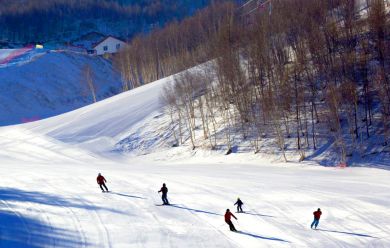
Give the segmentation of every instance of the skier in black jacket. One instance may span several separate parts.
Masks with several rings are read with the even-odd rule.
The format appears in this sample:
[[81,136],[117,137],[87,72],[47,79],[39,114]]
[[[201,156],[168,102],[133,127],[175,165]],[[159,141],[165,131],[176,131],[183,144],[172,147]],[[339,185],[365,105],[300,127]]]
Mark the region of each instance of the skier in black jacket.
[[243,203],[244,204],[240,199],[239,197],[234,205],[237,205],[237,212],[240,213],[241,212],[242,213],[243,212],[242,207]]
[[162,192],[162,197],[163,205],[169,205],[169,202],[167,198],[168,188],[167,188],[165,183],[164,182],[162,187],[158,192],[158,193]]

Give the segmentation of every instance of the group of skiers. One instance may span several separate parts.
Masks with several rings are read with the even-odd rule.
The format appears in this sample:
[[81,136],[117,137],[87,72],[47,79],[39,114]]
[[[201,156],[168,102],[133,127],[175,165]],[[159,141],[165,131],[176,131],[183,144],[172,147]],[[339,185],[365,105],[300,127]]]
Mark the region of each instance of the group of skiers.
[[[237,221],[237,217],[229,210],[231,209],[227,209],[225,214],[224,217],[226,223],[228,224],[230,231],[237,232],[237,231],[231,219],[232,217],[236,219]],[[165,183],[163,183],[163,185],[159,191],[158,192],[158,193],[162,192],[162,197],[163,205],[170,205],[167,195],[168,193],[168,188],[167,188]],[[106,179],[99,173],[97,178],[97,182],[102,192],[109,192],[107,186],[105,185],[106,181]],[[322,213],[319,207],[318,210],[314,212],[313,211],[314,219],[311,225],[311,229],[315,228],[316,230],[319,223],[320,218],[322,214]],[[238,198],[234,205],[237,205],[237,213],[243,213],[243,211],[242,207],[244,203],[242,202],[240,198]]]

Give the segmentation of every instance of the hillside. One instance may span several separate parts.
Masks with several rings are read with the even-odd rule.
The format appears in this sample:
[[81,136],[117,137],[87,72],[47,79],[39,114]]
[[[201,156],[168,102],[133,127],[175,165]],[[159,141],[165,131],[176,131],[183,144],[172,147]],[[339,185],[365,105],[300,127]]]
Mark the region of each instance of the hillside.
[[[141,150],[148,135],[158,134],[165,135],[160,129],[169,118],[164,112],[164,106],[157,99],[163,86],[174,82],[170,77],[65,114],[32,123],[0,128],[0,170],[5,174],[0,189],[0,246],[12,247],[234,247],[314,247],[383,247],[389,246],[390,219],[386,213],[390,204],[389,171],[366,168],[352,168],[340,169],[321,167],[309,162],[283,164],[248,153],[234,153],[228,156],[215,152],[211,154],[198,149],[192,154],[183,154],[183,147],[171,147],[166,145],[148,146],[147,154],[128,157],[122,152],[112,150],[117,142],[130,134],[138,135],[139,139],[130,139],[130,143]],[[234,210],[233,204],[238,196],[244,201],[244,213],[234,213],[239,220],[233,220],[239,233],[230,232],[222,217],[227,208]],[[167,183],[171,206],[161,206],[158,191],[162,183]],[[323,212],[318,231],[311,230],[312,212],[320,206]],[[95,179],[99,171],[105,176],[110,193],[101,193]]]
[[177,78],[175,85],[164,90],[164,97],[171,112],[174,143],[179,146],[189,140],[193,149],[206,146],[210,150],[224,150],[228,153],[240,151],[243,146],[246,152],[280,154],[286,162],[290,160],[290,155],[301,160],[322,157],[320,162],[325,165],[346,164],[360,164],[363,160],[369,163],[373,159],[386,167],[390,151],[390,3],[384,0],[366,1],[348,1],[344,0],[328,1],[297,0],[293,1],[274,0],[270,1],[251,1],[238,11],[235,5],[213,5],[191,18],[179,23],[175,23],[158,32],[134,40],[117,58],[118,69],[129,86],[138,86],[178,72],[202,62],[213,60],[215,64],[206,71]]
[[[183,22],[173,22],[163,29],[137,36],[126,49],[109,59],[86,55],[76,51],[40,49],[29,46],[13,49],[0,49],[0,169],[2,176],[0,187],[0,247],[25,248],[90,248],[179,248],[217,247],[268,248],[390,247],[390,76],[390,7],[382,0],[368,1],[373,4],[361,11],[356,1],[271,0],[251,1],[256,5],[253,16],[241,15],[235,4],[217,1]],[[2,34],[16,43],[37,38],[52,41],[59,50],[59,41],[68,41],[88,30],[130,34],[134,22],[143,31],[158,26],[183,6],[180,16],[191,12],[206,1],[136,0],[13,0],[0,0],[0,47]],[[234,214],[231,220],[237,230],[230,232],[226,215],[229,210]],[[312,224],[316,209],[322,210],[318,227]],[[162,204],[162,187],[166,185],[169,204]],[[243,211],[239,212],[234,202],[243,200]]]
[[16,124],[45,118],[73,110],[94,102],[84,71],[87,65],[91,68],[92,79],[98,100],[103,99],[121,92],[121,80],[120,76],[113,68],[110,62],[100,57],[92,57],[76,53],[45,50],[32,50],[0,67],[0,125],[5,125]]

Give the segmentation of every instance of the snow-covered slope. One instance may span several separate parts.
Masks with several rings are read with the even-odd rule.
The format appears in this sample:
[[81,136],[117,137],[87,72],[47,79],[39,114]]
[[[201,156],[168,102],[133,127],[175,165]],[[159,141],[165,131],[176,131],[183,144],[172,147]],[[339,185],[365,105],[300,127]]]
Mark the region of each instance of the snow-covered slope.
[[[63,159],[63,163],[41,164],[19,163],[13,165],[1,163],[0,167],[3,176],[0,191],[0,247],[193,247],[384,247],[390,247],[390,219],[388,212],[390,201],[389,172],[374,169],[360,168],[341,170],[316,167],[303,167],[279,165],[253,165],[236,159],[219,164],[213,162],[188,164],[184,161],[179,164],[164,162],[152,163],[147,159],[121,164],[101,164],[92,161],[81,164]],[[235,212],[233,204],[238,196],[244,201],[244,213],[235,214],[239,221],[233,221],[240,233],[230,232],[222,217],[227,207]],[[159,206],[161,201],[157,192],[163,182],[167,183],[172,206]],[[99,171],[105,176],[111,193],[101,194],[94,178]],[[312,213],[319,206],[323,212],[318,231],[311,230]],[[268,164],[268,161],[257,161],[262,164]]]
[[109,151],[113,149],[114,145],[133,130],[145,125],[145,120],[150,117],[161,114],[162,110],[162,105],[159,98],[162,88],[165,84],[172,82],[173,77],[169,77],[135,89],[96,103],[59,116],[28,124],[23,126],[30,130],[67,143],[82,145],[84,144],[86,148],[90,150]]
[[93,81],[95,85],[98,101],[118,93],[121,89],[121,79],[119,73],[115,72],[111,64],[105,60],[99,57],[92,57],[76,53],[68,52],[58,52],[47,50],[34,50],[18,58],[16,62],[0,67],[0,125],[7,125],[20,123],[49,117],[73,110],[92,103],[93,99],[83,74],[83,67],[89,65],[93,73]]
[[[147,136],[166,135],[159,130],[160,125],[164,126],[168,118],[162,115],[162,107],[158,97],[163,86],[172,82],[172,78],[167,78],[62,115],[31,123],[0,128],[0,169],[2,176],[0,191],[0,247],[194,247],[390,247],[390,217],[387,212],[390,205],[390,171],[367,168],[352,168],[340,169],[320,167],[307,163],[297,164],[293,163],[281,164],[264,159],[257,155],[242,154],[220,155],[216,153],[208,154],[197,151],[183,157],[182,152],[188,150],[184,147],[149,150],[150,154],[127,158],[118,152],[102,157],[124,138],[132,137],[135,148],[144,142]],[[238,221],[233,221],[240,233],[229,232],[223,216],[227,208],[234,210],[233,204],[238,196],[243,200],[245,213],[236,214]],[[160,207],[160,196],[157,192],[165,181],[169,189],[168,197],[173,205]],[[311,230],[312,212],[320,207],[323,213],[318,231]],[[98,171],[106,177],[108,188],[113,192],[101,194],[96,181]]]

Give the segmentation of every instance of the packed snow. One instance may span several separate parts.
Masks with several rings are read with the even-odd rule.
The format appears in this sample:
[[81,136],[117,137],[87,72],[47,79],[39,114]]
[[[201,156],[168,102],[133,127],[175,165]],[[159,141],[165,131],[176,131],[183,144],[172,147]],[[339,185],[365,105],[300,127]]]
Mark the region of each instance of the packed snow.
[[[153,149],[145,149],[144,154],[129,155],[115,149],[116,145],[126,137],[138,137],[131,141],[135,147],[143,142],[143,135],[159,134],[159,128],[169,120],[163,113],[163,107],[158,98],[163,86],[174,79],[170,77],[62,115],[31,123],[0,128],[0,169],[2,173],[2,182],[0,188],[0,247],[390,247],[390,217],[387,212],[390,205],[390,171],[372,168],[346,168],[322,167],[310,162],[300,163],[280,163],[276,158],[237,152],[227,156],[215,151],[198,150],[190,152],[189,147],[170,147],[161,143],[153,144]],[[239,220],[232,220],[239,232],[231,232],[224,220],[224,213],[228,207]],[[161,196],[158,192],[164,182],[169,189],[168,198],[172,205],[162,207]],[[309,227],[313,219],[313,212],[320,207],[323,213],[317,231]],[[105,176],[110,193],[102,193],[96,182],[98,172]],[[239,196],[243,202],[244,213],[236,213],[234,204]]]

